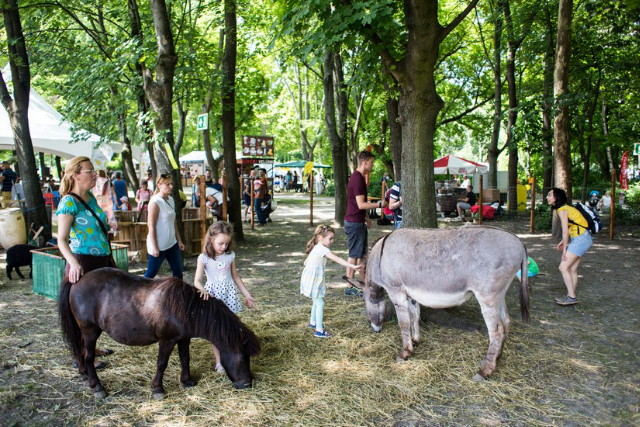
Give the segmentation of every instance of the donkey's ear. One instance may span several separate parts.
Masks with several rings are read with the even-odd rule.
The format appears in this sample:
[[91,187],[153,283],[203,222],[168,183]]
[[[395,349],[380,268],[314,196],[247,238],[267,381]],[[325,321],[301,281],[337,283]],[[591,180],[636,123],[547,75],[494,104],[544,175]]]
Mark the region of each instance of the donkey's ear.
[[363,281],[352,278],[350,278],[346,276],[342,276],[343,281],[344,280],[352,286],[357,287],[355,288],[363,289],[364,285],[364,283]]

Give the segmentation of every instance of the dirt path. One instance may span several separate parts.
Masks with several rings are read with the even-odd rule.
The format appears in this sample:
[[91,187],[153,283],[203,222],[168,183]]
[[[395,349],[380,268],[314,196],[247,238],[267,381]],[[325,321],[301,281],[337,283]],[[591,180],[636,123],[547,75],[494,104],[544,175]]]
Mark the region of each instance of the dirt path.
[[[177,389],[174,372],[165,377],[170,396],[161,403],[150,401],[149,383],[155,361],[156,347],[138,348],[122,346],[103,336],[101,344],[117,349],[101,375],[112,395],[99,403],[70,367],[68,352],[63,348],[57,324],[56,302],[31,293],[31,280],[6,280],[4,252],[0,250],[0,424],[4,426],[23,425],[147,425],[160,424],[209,425],[213,424],[326,425],[439,425],[498,424],[523,425],[640,424],[639,406],[640,386],[640,280],[638,275],[640,247],[638,229],[622,231],[616,240],[610,242],[606,228],[597,238],[593,249],[584,257],[579,288],[580,305],[560,308],[552,300],[565,292],[557,266],[560,257],[549,234],[529,234],[526,219],[491,223],[518,234],[541,269],[532,286],[532,322],[525,326],[519,320],[515,285],[509,290],[508,303],[515,322],[495,377],[483,384],[472,383],[473,363],[486,349],[486,334],[476,302],[445,311],[445,318],[462,319],[463,329],[431,322],[422,325],[423,342],[412,361],[400,366],[391,360],[401,341],[394,321],[386,322],[384,334],[368,334],[361,300],[343,295],[342,269],[329,264],[330,286],[326,315],[338,334],[333,342],[293,344],[291,330],[305,324],[309,302],[297,294],[305,242],[310,238],[309,213],[303,195],[282,196],[272,224],[246,233],[246,241],[237,247],[238,268],[261,308],[241,315],[251,325],[259,325],[264,350],[252,367],[262,379],[251,393],[233,393],[224,379],[211,377],[209,345],[193,344],[193,369],[201,378],[199,386],[189,391]],[[395,372],[398,379],[384,384],[373,374],[342,372],[348,380],[333,392],[324,392],[325,381],[311,368],[288,370],[298,359],[320,357],[325,367],[351,357],[380,372]],[[316,222],[332,220],[332,199],[316,199]],[[333,252],[346,258],[344,233],[339,229]],[[403,397],[401,402],[387,403],[374,395],[373,390]],[[307,388],[312,403],[308,407],[292,388]],[[187,282],[192,279],[196,258],[187,259]],[[371,239],[388,231],[387,227],[373,226]],[[366,349],[374,342],[385,349],[380,354]],[[132,376],[132,360],[144,370]],[[145,265],[133,265],[129,271],[141,273]],[[429,377],[415,378],[412,372],[429,372]],[[174,355],[169,370],[177,369]]]

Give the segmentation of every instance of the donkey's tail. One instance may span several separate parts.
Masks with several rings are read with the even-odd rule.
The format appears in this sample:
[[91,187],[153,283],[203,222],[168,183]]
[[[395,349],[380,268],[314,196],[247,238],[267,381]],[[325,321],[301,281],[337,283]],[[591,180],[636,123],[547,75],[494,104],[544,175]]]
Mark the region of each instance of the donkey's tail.
[[528,257],[526,249],[523,244],[524,253],[523,258],[521,265],[521,284],[519,292],[521,315],[523,321],[528,323],[530,320],[530,305],[529,298],[528,275]]
[[72,312],[69,297],[72,284],[65,277],[60,286],[60,290],[58,302],[58,311],[62,334],[64,340],[72,352],[76,360],[78,360],[81,354],[81,342],[82,338],[80,329]]

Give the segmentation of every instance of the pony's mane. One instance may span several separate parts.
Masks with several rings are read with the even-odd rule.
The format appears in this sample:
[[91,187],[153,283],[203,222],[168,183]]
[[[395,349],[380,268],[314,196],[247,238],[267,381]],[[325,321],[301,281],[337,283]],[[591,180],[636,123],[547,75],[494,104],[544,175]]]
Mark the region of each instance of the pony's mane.
[[219,349],[229,351],[242,352],[252,355],[258,354],[260,350],[260,343],[255,335],[223,302],[211,296],[207,301],[203,300],[194,287],[177,278],[168,278],[156,281],[156,285],[164,296],[164,303],[167,310],[178,318],[191,325],[193,329],[194,335],[204,337],[216,345]]

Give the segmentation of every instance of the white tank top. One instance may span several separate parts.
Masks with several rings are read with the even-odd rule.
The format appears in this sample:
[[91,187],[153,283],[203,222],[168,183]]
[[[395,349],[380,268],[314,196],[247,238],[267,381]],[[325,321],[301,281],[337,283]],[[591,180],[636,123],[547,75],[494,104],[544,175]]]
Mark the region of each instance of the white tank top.
[[[156,237],[158,248],[161,251],[167,250],[177,243],[175,232],[175,217],[176,217],[173,198],[170,195],[166,201],[160,194],[153,195],[149,202],[149,207],[153,204],[158,204],[159,210],[155,228],[156,232]],[[151,244],[150,233],[147,237],[147,251],[151,253]]]

